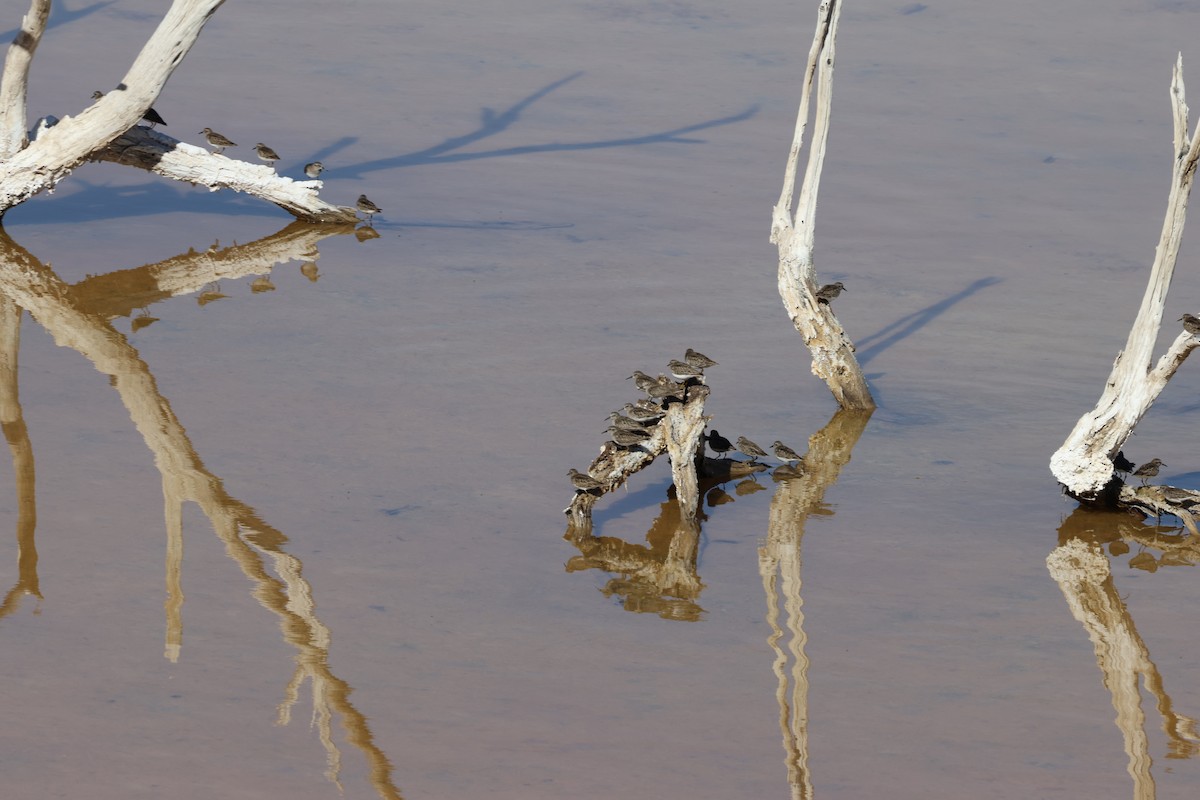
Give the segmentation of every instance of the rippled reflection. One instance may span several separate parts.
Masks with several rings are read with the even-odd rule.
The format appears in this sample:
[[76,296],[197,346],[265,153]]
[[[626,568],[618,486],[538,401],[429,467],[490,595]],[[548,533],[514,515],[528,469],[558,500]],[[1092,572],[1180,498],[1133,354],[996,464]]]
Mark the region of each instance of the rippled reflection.
[[[1134,783],[1134,797],[1150,800],[1155,797],[1155,783],[1151,771],[1153,765],[1139,685],[1143,683],[1154,699],[1168,743],[1167,758],[1191,758],[1200,753],[1200,736],[1195,718],[1177,712],[1160,673],[1116,587],[1105,545],[1114,556],[1122,558],[1130,552],[1129,540],[1139,546],[1139,552],[1130,558],[1129,567],[1147,569],[1149,559],[1157,565],[1175,554],[1195,552],[1194,536],[1168,536],[1160,526],[1146,526],[1129,516],[1078,509],[1060,528],[1060,545],[1047,556],[1047,569],[1060,587],[1073,616],[1080,622],[1092,643],[1105,686],[1110,692],[1128,761],[1127,770]],[[1163,551],[1157,557],[1152,554],[1152,546]]]
[[836,481],[871,416],[872,411],[839,411],[824,428],[811,436],[802,471],[781,468],[775,472],[776,490],[772,499],[768,535],[759,552],[759,568],[766,599],[766,620],[771,630],[767,642],[775,655],[772,666],[778,681],[776,696],[780,711],[780,724],[791,796],[797,800],[812,797],[813,791],[808,765],[808,660],[806,656],[801,573],[802,564],[801,545],[808,515],[831,513],[823,502],[824,494]]
[[161,472],[166,514],[167,547],[166,658],[179,659],[183,641],[181,570],[183,557],[182,506],[194,501],[208,518],[230,557],[251,582],[258,602],[277,616],[284,639],[295,649],[295,669],[278,710],[280,723],[287,723],[304,683],[310,680],[315,726],[327,757],[327,777],[337,784],[342,756],[333,739],[332,719],[339,714],[349,741],[363,753],[369,765],[371,781],[380,797],[400,798],[391,778],[392,764],[374,742],[366,717],[349,700],[351,686],[331,672],[327,658],[331,634],[316,616],[313,588],[302,575],[302,563],[283,549],[288,537],[264,521],[253,508],[230,495],[219,478],[206,469],[144,360],[109,320],[141,310],[141,319],[151,319],[146,307],[168,297],[196,294],[199,301],[216,292],[215,281],[269,273],[276,264],[291,261],[316,262],[318,241],[329,236],[353,232],[353,225],[327,226],[295,223],[274,235],[254,243],[221,249],[217,244],[202,253],[192,251],[160,263],[89,278],[75,286],[68,285],[0,229],[0,418],[13,455],[19,504],[18,539],[20,546],[18,583],[7,593],[0,614],[10,613],[22,595],[39,596],[34,533],[36,522],[33,457],[21,414],[16,379],[18,332],[22,307],[62,345],[70,347],[89,359],[116,389]]

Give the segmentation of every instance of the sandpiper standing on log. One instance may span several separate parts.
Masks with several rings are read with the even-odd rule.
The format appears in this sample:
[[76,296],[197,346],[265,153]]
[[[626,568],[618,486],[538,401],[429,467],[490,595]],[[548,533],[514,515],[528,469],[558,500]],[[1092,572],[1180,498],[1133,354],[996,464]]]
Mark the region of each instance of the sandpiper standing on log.
[[259,158],[267,163],[268,165],[273,167],[275,162],[279,160],[279,155],[271,148],[260,142],[255,145],[255,150]]
[[1148,479],[1158,475],[1161,466],[1166,466],[1160,459],[1156,458],[1138,467],[1132,473],[1133,476],[1142,478],[1142,485],[1146,485]]
[[572,467],[568,473],[575,488],[583,492],[590,493],[603,487],[603,483],[587,474],[581,473]]
[[684,360],[691,366],[702,370],[712,366],[716,366],[718,362],[688,347]]
[[1194,336],[1200,335],[1200,318],[1186,312],[1180,319],[1183,323],[1184,330]]
[[698,368],[684,361],[676,360],[671,360],[668,365],[669,372],[678,380],[683,381],[693,378],[698,380],[702,380],[704,376],[703,369]]
[[766,451],[756,444],[743,436],[737,438],[736,446],[737,450],[745,455],[749,456],[752,460],[767,457]]
[[844,283],[840,282],[825,285],[821,287],[816,291],[815,296],[819,304],[829,305],[833,299],[836,299],[845,289]]
[[802,462],[803,458],[795,451],[778,440],[772,444],[774,456],[783,463],[798,462]]
[[374,214],[381,213],[381,209],[364,194],[359,196],[356,205],[357,209],[367,215],[367,224],[370,225]]
[[204,135],[209,144],[215,148],[213,154],[221,154],[225,148],[230,147],[237,146],[235,142],[207,127],[200,132]]
[[311,179],[316,179],[325,169],[321,161],[315,161],[305,165],[304,172],[307,177]]

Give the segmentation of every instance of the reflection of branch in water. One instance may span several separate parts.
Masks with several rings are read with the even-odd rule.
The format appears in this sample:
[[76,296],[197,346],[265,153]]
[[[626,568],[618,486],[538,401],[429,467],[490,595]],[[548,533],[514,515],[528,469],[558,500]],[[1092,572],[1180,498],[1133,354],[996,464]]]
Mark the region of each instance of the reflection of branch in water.
[[0,423],[12,453],[17,499],[18,580],[0,603],[0,619],[18,609],[22,596],[31,595],[41,599],[37,569],[37,553],[35,543],[36,517],[35,472],[33,452],[19,402],[18,387],[18,365],[19,333],[22,311],[9,297],[0,296]]
[[[348,740],[361,749],[370,766],[371,780],[381,798],[400,798],[391,778],[392,767],[385,754],[375,745],[365,717],[349,701],[350,687],[330,671],[327,663],[330,632],[315,617],[311,588],[301,575],[301,563],[281,549],[287,537],[260,520],[252,508],[228,495],[219,479],[205,468],[165,398],[159,393],[153,376],[134,348],[99,313],[82,310],[69,287],[0,230],[0,290],[43,325],[59,345],[73,348],[90,360],[99,371],[110,376],[137,429],[152,452],[163,479],[168,535],[168,656],[176,656],[182,638],[178,612],[182,599],[177,575],[182,554],[180,507],[188,499],[199,504],[228,552],[254,584],[253,594],[263,606],[277,615],[285,639],[296,648],[297,669],[288,690],[294,693],[305,677],[313,679],[314,711],[332,770],[340,759],[328,728],[333,710],[341,714]],[[264,560],[270,560],[278,577],[269,574]],[[295,700],[285,700],[284,710]]]
[[570,524],[564,537],[581,551],[581,555],[570,559],[565,566],[568,572],[596,569],[623,575],[609,581],[603,591],[606,596],[623,595],[625,610],[640,613],[653,612],[666,619],[693,621],[700,619],[704,611],[696,601],[704,587],[697,574],[699,524],[694,517],[685,519],[675,498],[661,504],[660,513],[647,534],[648,546],[635,544],[613,537],[596,537],[593,533],[591,517]]
[[1163,728],[1170,741],[1171,757],[1191,757],[1200,751],[1200,740],[1194,719],[1175,712],[1160,675],[1124,604],[1116,590],[1107,559],[1099,549],[1078,539],[1071,539],[1055,549],[1047,558],[1047,569],[1059,585],[1074,617],[1083,625],[1093,644],[1096,657],[1117,714],[1116,722],[1123,735],[1128,761],[1127,770],[1133,780],[1136,798],[1154,798],[1155,788],[1150,769],[1153,761],[1149,753],[1138,678],[1144,678],[1147,689],[1155,696],[1158,709],[1163,716]]
[[[873,412],[839,410],[823,429],[810,437],[808,451],[804,458],[804,470],[787,477],[777,472],[778,484],[772,503],[767,541],[759,550],[759,568],[767,603],[766,620],[772,632],[766,641],[776,655],[772,665],[778,681],[776,696],[780,709],[780,724],[791,795],[796,800],[806,800],[814,795],[807,763],[808,728],[806,635],[803,628],[801,585],[801,544],[808,515],[822,511],[823,495],[836,481]],[[785,633],[779,622],[781,604],[786,616],[784,622],[790,637],[786,650],[779,644]]]

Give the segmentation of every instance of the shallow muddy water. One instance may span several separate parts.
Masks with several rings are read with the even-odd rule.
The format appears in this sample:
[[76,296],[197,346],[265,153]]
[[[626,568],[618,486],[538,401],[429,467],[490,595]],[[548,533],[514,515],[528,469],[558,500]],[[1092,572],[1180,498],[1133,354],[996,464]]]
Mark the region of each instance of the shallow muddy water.
[[[224,4],[156,104],[172,135],[197,144],[208,126],[242,143],[226,154],[249,159],[256,140],[277,149],[284,175],[317,158],[326,164],[324,198],[346,204],[363,192],[383,208],[374,237],[297,227],[276,208],[110,166],[86,165],[56,189],[6,214],[0,328],[11,364],[14,309],[22,306],[16,396],[4,382],[7,498],[0,509],[0,666],[7,720],[0,744],[6,797],[783,798],[1194,797],[1200,785],[1200,651],[1191,612],[1200,597],[1194,566],[1162,562],[1163,540],[1136,520],[1082,512],[1060,495],[1046,464],[1079,416],[1095,402],[1141,298],[1165,206],[1172,146],[1168,86],[1176,53],[1200,87],[1200,3],[846,4],[839,38],[833,120],[817,228],[818,274],[847,284],[836,311],[857,347],[881,407],[866,421],[838,416],[778,298],[770,230],[816,5],[658,2],[377,2]],[[691,346],[715,358],[707,412],[723,435],[816,449],[836,440],[844,465],[815,495],[802,479],[728,482],[707,497],[699,530],[681,530],[663,463],[598,502],[591,532],[567,528],[568,468],[585,469],[600,447],[606,414],[638,396],[627,374],[659,370]],[[57,17],[34,62],[30,114],[78,114],[93,90],[115,85],[162,12],[157,3],[120,1]],[[1129,456],[1167,462],[1160,480],[1195,488],[1199,375],[1186,364],[1137,431]],[[1046,560],[1075,539],[1104,554],[1113,578],[1084,583]],[[1194,251],[1186,238],[1166,316],[1200,307]]]

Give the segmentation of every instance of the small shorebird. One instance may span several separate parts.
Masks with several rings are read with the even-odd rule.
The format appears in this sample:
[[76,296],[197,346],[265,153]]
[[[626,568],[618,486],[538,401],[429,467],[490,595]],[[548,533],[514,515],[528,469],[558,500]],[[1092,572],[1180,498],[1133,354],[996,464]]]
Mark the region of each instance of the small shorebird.
[[644,431],[645,429],[641,421],[636,420],[630,417],[623,416],[618,412],[613,411],[608,417],[612,423],[611,428],[633,431]]
[[660,399],[672,398],[683,399],[685,395],[687,387],[683,384],[670,381],[657,382],[646,390],[648,395],[653,398]]
[[280,159],[279,155],[271,148],[260,142],[255,145],[255,150],[259,158],[267,163],[268,165],[273,167],[275,162]]
[[1119,472],[1129,473],[1135,468],[1135,464],[1124,456],[1123,451],[1119,451],[1113,459],[1114,469]]
[[707,435],[708,445],[715,453],[722,454],[726,454],[735,449],[734,445],[726,438],[720,435],[715,428]]
[[659,376],[659,378],[655,378],[640,370],[636,370],[633,374],[627,378],[634,380],[636,387],[641,391],[648,392],[652,386],[661,384],[664,380],[663,376]]
[[315,180],[325,169],[321,161],[315,161],[305,165],[304,172],[307,177]]
[[815,296],[819,304],[829,305],[833,299],[836,299],[845,289],[844,283],[840,282],[825,285],[821,287],[816,291]]
[[206,127],[200,133],[204,135],[209,144],[215,148],[213,154],[221,154],[225,148],[230,147],[237,146],[236,143],[230,140],[226,137]]
[[613,427],[609,429],[612,440],[618,445],[624,447],[630,447],[644,444],[649,441],[651,435],[647,432],[641,432],[630,430],[625,430]]
[[772,444],[774,456],[783,463],[798,462],[802,462],[803,458],[795,451],[778,440]]
[[1183,323],[1184,330],[1194,336],[1200,335],[1200,318],[1186,312],[1180,319]]
[[749,456],[753,460],[760,458],[765,458],[768,454],[759,446],[745,437],[741,436],[737,438],[736,446],[737,450],[745,455]]
[[690,365],[698,369],[702,370],[718,364],[716,361],[690,348],[688,348],[685,354],[684,360]]
[[581,492],[590,493],[603,487],[603,483],[587,474],[578,472],[576,469],[572,468],[566,473],[571,477],[571,481],[575,488]]
[[1142,485],[1146,485],[1148,479],[1154,477],[1158,476],[1161,466],[1166,466],[1160,459],[1156,458],[1136,468],[1131,475],[1142,478]]
[[676,360],[671,360],[668,365],[668,368],[673,377],[681,381],[685,381],[692,378],[702,380],[704,376],[703,370],[692,365],[684,361]]
[[381,213],[381,209],[363,194],[359,196],[356,205],[358,210],[367,215],[367,222],[369,225],[374,214]]
[[665,415],[665,411],[656,406],[652,409],[643,406],[626,403],[623,408],[628,417],[640,423],[652,423],[659,419]]

